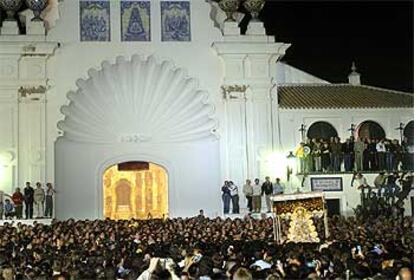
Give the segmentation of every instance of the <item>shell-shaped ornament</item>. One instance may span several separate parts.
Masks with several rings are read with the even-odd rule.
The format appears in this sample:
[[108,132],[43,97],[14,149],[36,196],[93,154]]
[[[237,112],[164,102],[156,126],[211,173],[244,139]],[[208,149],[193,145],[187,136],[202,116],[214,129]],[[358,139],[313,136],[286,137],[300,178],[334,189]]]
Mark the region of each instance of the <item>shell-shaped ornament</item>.
[[152,56],[145,59],[135,54],[130,61],[122,57],[118,57],[114,65],[104,61],[100,70],[92,69],[88,71],[89,79],[77,81],[78,91],[66,94],[70,101],[69,105],[62,106],[61,111],[65,116],[64,120],[59,122],[58,126],[64,133],[63,137],[73,141],[99,143],[114,143],[118,142],[131,143],[173,143],[198,141],[208,138],[215,138],[216,122],[213,118],[214,110],[213,106],[208,103],[208,92],[199,89],[197,80],[187,76],[186,72],[181,68],[176,68],[172,62],[168,61],[159,62]]

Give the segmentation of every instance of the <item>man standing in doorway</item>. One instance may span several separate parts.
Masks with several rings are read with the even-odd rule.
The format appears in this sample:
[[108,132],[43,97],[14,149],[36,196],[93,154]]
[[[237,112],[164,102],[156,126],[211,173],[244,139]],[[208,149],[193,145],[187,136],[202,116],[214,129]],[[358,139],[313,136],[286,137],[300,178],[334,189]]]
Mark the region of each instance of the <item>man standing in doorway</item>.
[[30,182],[26,182],[26,187],[24,188],[24,192],[25,210],[25,218],[28,219],[33,219],[33,212],[34,194],[34,189],[31,187]]
[[271,200],[270,198],[273,192],[273,185],[271,181],[270,182],[270,177],[266,176],[268,177],[265,177],[265,181],[262,185],[262,193],[261,191],[262,196],[265,195],[267,210],[268,213],[272,212],[271,211]]

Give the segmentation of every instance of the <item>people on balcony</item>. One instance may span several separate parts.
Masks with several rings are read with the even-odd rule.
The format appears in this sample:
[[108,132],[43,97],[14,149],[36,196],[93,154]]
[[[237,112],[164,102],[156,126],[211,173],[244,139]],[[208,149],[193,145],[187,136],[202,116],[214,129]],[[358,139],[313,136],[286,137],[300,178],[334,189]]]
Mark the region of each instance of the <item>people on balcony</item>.
[[349,137],[343,143],[338,136],[328,139],[318,139],[314,138],[301,142],[295,150],[295,155],[298,160],[298,173],[308,173],[319,172],[330,173],[361,171],[391,171],[414,170],[414,146],[406,137],[401,144],[398,140],[369,138],[365,139]]

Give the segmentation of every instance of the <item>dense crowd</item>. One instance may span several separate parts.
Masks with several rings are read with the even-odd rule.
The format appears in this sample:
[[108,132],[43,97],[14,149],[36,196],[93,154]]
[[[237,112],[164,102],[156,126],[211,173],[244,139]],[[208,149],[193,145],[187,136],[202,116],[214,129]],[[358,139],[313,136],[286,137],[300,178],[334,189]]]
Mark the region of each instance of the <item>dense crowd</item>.
[[337,137],[332,137],[329,139],[307,139],[296,148],[295,155],[298,159],[300,163],[300,173],[325,172],[331,172],[370,171],[383,171],[414,170],[414,146],[406,137],[401,143],[397,140],[385,139],[362,139],[350,137],[343,142]]
[[330,238],[324,238],[322,231],[322,223],[319,219],[315,221],[322,240],[320,244],[302,244],[286,243],[278,245],[274,243],[272,218],[252,219],[248,216],[243,219],[210,219],[200,215],[192,218],[116,221],[108,220],[55,222],[51,225],[36,224],[32,226],[19,224],[15,227],[8,223],[0,228],[0,279],[52,279],[305,279],[363,279],[370,277],[377,279],[393,279],[399,274],[405,279],[410,279],[413,262],[414,234],[412,217],[397,219],[392,216],[362,221],[354,218],[335,217],[330,220]]

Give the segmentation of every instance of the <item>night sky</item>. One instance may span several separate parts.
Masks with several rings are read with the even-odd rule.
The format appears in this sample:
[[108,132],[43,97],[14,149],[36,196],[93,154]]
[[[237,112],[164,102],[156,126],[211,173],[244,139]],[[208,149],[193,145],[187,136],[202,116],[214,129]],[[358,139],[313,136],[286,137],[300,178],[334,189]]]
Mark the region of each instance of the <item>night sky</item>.
[[275,35],[278,42],[284,42],[292,44],[283,60],[289,64],[331,82],[346,82],[352,61],[355,61],[363,84],[405,91],[413,92],[413,1],[405,1],[324,1],[267,0],[266,4],[259,17],[264,21],[268,35]]

